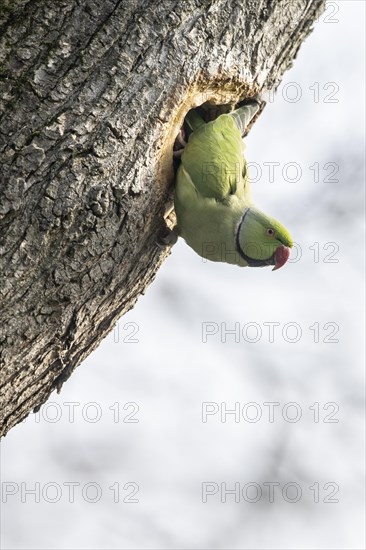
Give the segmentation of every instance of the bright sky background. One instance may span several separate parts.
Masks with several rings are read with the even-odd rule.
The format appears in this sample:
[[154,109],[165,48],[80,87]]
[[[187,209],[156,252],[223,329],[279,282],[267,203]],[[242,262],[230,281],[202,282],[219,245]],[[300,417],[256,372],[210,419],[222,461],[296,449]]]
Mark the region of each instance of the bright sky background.
[[[296,61],[246,140],[246,156],[255,177],[258,165],[263,175],[252,185],[255,202],[290,228],[302,256],[276,272],[204,262],[180,240],[137,306],[121,319],[116,329],[71,377],[59,395],[53,394],[45,407],[10,432],[2,444],[2,484],[9,493],[1,506],[2,529],[1,544],[3,549],[331,549],[364,549],[364,424],[363,323],[364,227],[364,33],[365,5],[363,1],[329,2],[327,11],[301,49]],[[39,484],[40,502],[25,491]],[[275,180],[270,183],[268,166],[276,161]],[[268,323],[275,323],[274,341],[270,343]],[[288,164],[302,171],[298,181]],[[238,496],[224,492],[224,488],[241,490]],[[239,418],[224,412],[237,407]],[[69,491],[74,481],[74,501],[70,502]],[[224,334],[235,326],[240,335]],[[273,481],[274,496],[271,503],[270,485]],[[273,407],[273,423],[268,414]],[[208,501],[202,503],[202,490]]]

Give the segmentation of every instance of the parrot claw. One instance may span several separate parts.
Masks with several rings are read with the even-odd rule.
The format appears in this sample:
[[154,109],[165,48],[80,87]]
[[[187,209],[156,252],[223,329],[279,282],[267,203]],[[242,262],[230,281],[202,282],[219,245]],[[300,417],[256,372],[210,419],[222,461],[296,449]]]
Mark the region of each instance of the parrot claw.
[[164,229],[166,230],[161,231],[158,235],[156,242],[157,246],[162,249],[164,249],[175,244],[177,242],[178,238],[178,232],[176,228],[175,227],[172,231],[168,228]]
[[175,140],[173,148],[173,152],[174,156],[178,156],[180,157],[187,143],[185,139],[185,133],[183,128],[181,128]]
[[239,102],[238,106],[239,108],[249,104],[251,104],[256,103],[260,108],[265,101],[259,93],[258,93],[254,95],[255,96],[245,98],[245,99]]

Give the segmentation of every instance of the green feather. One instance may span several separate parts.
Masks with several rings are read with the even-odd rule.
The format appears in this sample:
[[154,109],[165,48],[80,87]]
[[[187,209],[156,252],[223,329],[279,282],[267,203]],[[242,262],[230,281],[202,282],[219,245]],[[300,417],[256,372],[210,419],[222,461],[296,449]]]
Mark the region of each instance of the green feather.
[[190,135],[188,143],[183,152],[181,159],[180,173],[184,171],[189,175],[198,191],[202,196],[215,198],[219,200],[225,199],[228,195],[236,193],[243,194],[247,176],[246,163],[243,156],[244,148],[240,132],[231,116],[225,114],[213,121],[202,125]]

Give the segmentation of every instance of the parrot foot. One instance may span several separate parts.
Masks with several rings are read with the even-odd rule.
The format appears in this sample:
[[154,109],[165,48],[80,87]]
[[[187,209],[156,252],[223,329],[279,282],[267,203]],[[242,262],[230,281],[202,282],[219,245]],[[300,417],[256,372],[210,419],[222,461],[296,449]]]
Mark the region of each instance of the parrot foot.
[[177,242],[179,234],[178,235],[178,230],[176,227],[171,230],[167,227],[159,233],[156,242],[157,246],[162,249],[165,249],[166,247],[174,245]]
[[245,106],[245,105],[256,104],[260,107],[261,107],[263,103],[265,103],[264,99],[263,99],[259,93],[257,93],[257,94],[251,97],[245,98],[244,100],[240,101],[237,107],[238,108]]
[[183,128],[181,128],[175,140],[173,148],[173,156],[176,158],[180,158],[182,154],[187,143],[185,140],[185,133]]
[[174,150],[173,153],[173,157],[176,158],[180,158],[183,152],[184,152],[184,148],[181,149],[177,150]]
[[185,133],[183,127],[182,127],[179,132],[177,136],[174,144],[174,148],[178,149],[183,148],[185,147],[187,143],[185,140]]

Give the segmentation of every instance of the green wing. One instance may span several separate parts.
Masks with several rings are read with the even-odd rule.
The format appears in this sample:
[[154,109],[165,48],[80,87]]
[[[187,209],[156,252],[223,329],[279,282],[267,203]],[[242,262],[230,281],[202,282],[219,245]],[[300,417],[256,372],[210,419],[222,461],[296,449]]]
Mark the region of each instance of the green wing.
[[201,196],[222,201],[234,194],[240,196],[244,194],[247,180],[247,172],[246,163],[243,155],[244,147],[240,131],[233,117],[227,114],[223,114],[213,121],[199,127],[192,133],[182,155],[177,177],[177,184],[191,183]]

